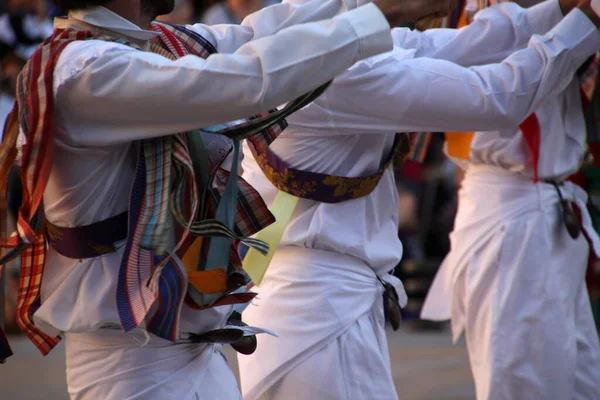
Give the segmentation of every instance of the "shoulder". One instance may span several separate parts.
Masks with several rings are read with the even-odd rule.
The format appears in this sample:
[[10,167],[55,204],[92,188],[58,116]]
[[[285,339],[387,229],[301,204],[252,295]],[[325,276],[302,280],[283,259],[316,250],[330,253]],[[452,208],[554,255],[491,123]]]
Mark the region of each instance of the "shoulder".
[[126,52],[137,52],[137,50],[125,45],[118,43],[99,40],[82,40],[70,43],[66,46],[60,55],[54,68],[53,87],[55,92],[62,85],[78,74],[92,63],[102,57],[115,57]]

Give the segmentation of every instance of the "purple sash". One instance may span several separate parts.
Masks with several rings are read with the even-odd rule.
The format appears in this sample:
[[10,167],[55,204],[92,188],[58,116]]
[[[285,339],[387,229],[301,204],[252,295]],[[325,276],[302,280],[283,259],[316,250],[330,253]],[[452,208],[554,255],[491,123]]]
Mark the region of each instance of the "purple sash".
[[297,197],[303,198],[325,203],[338,203],[367,196],[374,190],[387,168],[393,163],[401,163],[410,151],[410,137],[408,133],[397,133],[392,150],[387,160],[375,174],[358,177],[346,177],[306,171],[290,167],[268,147],[273,140],[266,138],[252,138],[248,139],[249,146],[258,164],[265,175],[276,188]]

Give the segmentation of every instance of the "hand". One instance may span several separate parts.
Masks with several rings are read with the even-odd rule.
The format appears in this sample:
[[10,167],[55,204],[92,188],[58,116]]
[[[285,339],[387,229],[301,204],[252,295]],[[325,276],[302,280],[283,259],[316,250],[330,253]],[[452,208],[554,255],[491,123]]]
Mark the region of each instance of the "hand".
[[585,0],[581,2],[576,6],[581,10],[581,11],[585,13],[596,26],[598,28],[600,28],[600,16],[592,9],[591,2],[590,0]]
[[401,23],[406,23],[415,22],[425,17],[443,17],[448,15],[456,6],[456,0],[374,0],[374,4],[378,6],[388,21],[389,25],[394,27]]

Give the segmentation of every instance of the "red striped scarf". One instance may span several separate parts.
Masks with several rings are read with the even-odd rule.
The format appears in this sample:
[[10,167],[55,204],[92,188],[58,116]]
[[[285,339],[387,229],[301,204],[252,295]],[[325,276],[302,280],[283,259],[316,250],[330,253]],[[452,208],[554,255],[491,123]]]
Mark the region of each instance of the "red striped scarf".
[[59,56],[66,46],[73,41],[86,39],[92,36],[90,32],[58,30],[46,40],[32,56],[18,77],[17,104],[9,117],[4,141],[0,149],[0,190],[4,191],[9,171],[16,158],[16,143],[19,130],[16,120],[20,120],[20,126],[27,138],[23,151],[21,166],[21,178],[23,186],[23,203],[19,210],[17,225],[18,235],[14,233],[7,239],[0,238],[0,246],[11,248],[18,246],[19,238],[27,244],[21,255],[21,274],[17,305],[16,321],[21,329],[45,356],[59,341],[59,337],[51,337],[36,327],[32,317],[40,304],[40,291],[47,248],[46,241],[43,234],[41,221],[43,217],[41,203],[52,166],[54,146],[53,103],[53,71]]

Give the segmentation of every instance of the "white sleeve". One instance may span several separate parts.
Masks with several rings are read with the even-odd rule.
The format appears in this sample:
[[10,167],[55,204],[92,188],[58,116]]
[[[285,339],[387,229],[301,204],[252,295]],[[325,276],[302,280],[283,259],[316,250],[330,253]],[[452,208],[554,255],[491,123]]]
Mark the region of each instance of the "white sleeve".
[[447,60],[465,66],[481,65],[500,62],[514,52],[526,47],[532,35],[546,33],[562,20],[563,16],[558,0],[548,0],[530,8],[525,9],[513,3],[503,3],[483,10],[476,15],[472,23],[460,29],[432,29],[422,32],[414,31],[404,28],[392,29],[393,45],[407,49],[415,49],[415,57],[426,57]]
[[581,10],[574,10],[546,36],[533,36],[528,48],[517,52],[501,63],[467,68],[442,60],[423,58],[402,60],[402,52],[394,52],[361,62],[336,79],[331,87],[325,94],[303,110],[288,118],[288,122],[304,129],[307,135],[390,133],[406,131],[484,131],[513,128],[526,119],[544,99],[561,91],[569,84],[577,67],[590,55],[600,47],[600,33]]
[[[233,53],[242,45],[252,40],[272,35],[289,26],[332,18],[341,13],[356,8],[360,5],[370,2],[370,0],[285,0],[281,3],[266,7],[246,17],[239,25],[235,24],[208,25],[196,24],[187,27],[202,35],[216,48],[219,53]],[[300,43],[301,38],[296,38],[290,43]]]
[[170,61],[156,54],[137,51],[119,44],[96,41],[86,41],[69,44],[59,58],[54,75],[54,88],[58,117],[65,119],[64,124],[87,127],[79,132],[63,132],[66,140],[74,145],[100,145],[125,142],[199,128],[251,116],[282,104],[330,80],[359,60],[391,49],[390,28],[381,12],[375,5],[369,4],[358,10],[351,11],[329,20],[290,27],[274,35],[252,41],[242,46],[234,54],[213,54],[205,60],[194,56],[187,56],[175,61]]

